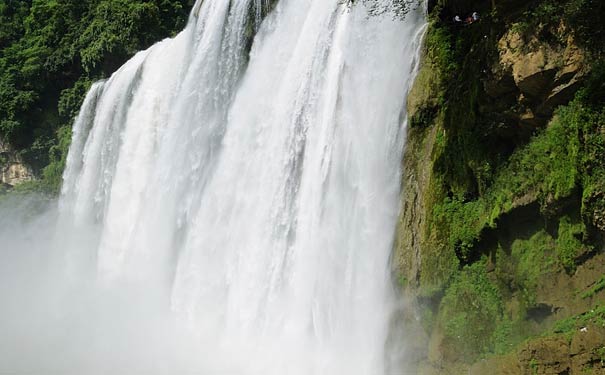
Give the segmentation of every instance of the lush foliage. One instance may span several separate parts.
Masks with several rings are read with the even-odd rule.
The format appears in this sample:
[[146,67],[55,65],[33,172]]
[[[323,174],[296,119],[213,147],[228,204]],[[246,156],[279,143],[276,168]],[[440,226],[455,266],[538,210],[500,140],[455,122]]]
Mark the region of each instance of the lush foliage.
[[20,151],[25,160],[38,171],[51,162],[56,163],[44,174],[55,179],[62,168],[63,152],[66,148],[65,136],[69,131],[61,128],[69,126],[83,99],[84,94],[93,80],[109,75],[136,51],[147,47],[154,42],[171,35],[183,27],[191,2],[187,0],[88,0],[84,1],[62,0],[0,0],[0,135]]
[[[472,362],[481,356],[507,353],[524,340],[538,333],[535,326],[527,321],[531,310],[540,308],[536,298],[539,285],[551,274],[561,267],[575,268],[575,255],[584,246],[580,240],[584,235],[585,226],[564,215],[559,221],[557,237],[552,235],[543,229],[538,231],[527,239],[515,239],[507,250],[499,246],[495,255],[494,273],[490,275],[486,272],[487,266],[485,258],[465,267],[454,275],[441,302],[439,318],[443,326],[448,350],[466,362]],[[582,298],[588,298],[605,288],[605,281],[600,280],[595,286],[583,294]],[[514,299],[518,309],[512,316],[505,306],[505,295],[508,300]]]
[[[434,226],[445,231],[445,238],[450,246],[455,247],[462,262],[470,261],[479,254],[470,253],[485,228],[495,228],[500,216],[515,207],[518,201],[527,196],[535,197],[541,203],[543,211],[547,213],[550,204],[570,196],[579,189],[583,192],[585,214],[605,209],[597,192],[602,192],[605,170],[602,156],[605,149],[605,141],[602,135],[605,118],[602,102],[605,67],[601,66],[596,67],[586,87],[570,105],[560,109],[551,124],[544,130],[536,134],[525,146],[519,147],[509,156],[507,150],[494,144],[498,140],[490,139],[490,129],[483,129],[476,117],[476,99],[479,89],[476,83],[453,79],[447,88],[448,98],[442,109],[445,113],[445,140],[437,145],[435,168],[439,189],[433,209]],[[455,57],[444,45],[448,43],[443,30],[438,29],[426,39],[430,44],[429,51],[438,51],[431,60],[437,62],[442,72],[451,77],[451,71],[456,70]],[[462,68],[457,70],[457,76],[470,77]]]
[[480,354],[494,351],[495,336],[499,334],[497,327],[504,321],[502,298],[497,287],[489,278],[486,272],[485,262],[481,261],[466,267],[456,276],[446,291],[441,303],[441,314],[439,318],[446,334],[448,350],[465,361],[471,362],[477,359]]
[[605,12],[605,3],[600,0],[570,0],[566,1],[556,0],[545,0],[540,2],[527,10],[516,26],[521,33],[527,36],[536,36],[542,40],[563,43],[562,39],[570,34],[560,32],[561,20],[565,20],[565,26],[569,28],[571,34],[579,45],[600,56],[604,55],[602,47],[605,42],[605,28],[601,27],[602,17]]
[[[552,274],[574,274],[579,263],[594,255],[596,250],[602,248],[605,229],[605,66],[603,59],[602,24],[594,19],[602,13],[603,3],[587,0],[543,1],[515,20],[518,28],[530,38],[537,36],[541,43],[561,43],[555,36],[573,37],[583,48],[588,48],[587,61],[591,71],[573,101],[557,109],[547,125],[539,126],[515,140],[499,136],[498,121],[491,119],[483,84],[494,77],[485,77],[479,67],[490,67],[499,60],[497,42],[510,26],[496,13],[485,15],[482,22],[471,27],[458,27],[447,22],[446,11],[435,7],[426,41],[425,65],[430,63],[441,79],[436,101],[423,101],[426,105],[413,112],[411,120],[412,132],[422,135],[423,147],[431,143],[430,160],[431,176],[424,202],[427,212],[427,233],[423,238],[423,254],[420,277],[421,294],[437,300],[444,293],[436,318],[442,330],[445,355],[461,362],[471,362],[484,355],[508,352],[528,337],[542,332],[541,318],[552,313],[539,297],[540,287]],[[605,290],[605,282],[602,277],[589,289],[578,293],[578,298],[589,299]],[[549,32],[552,38],[541,34]]]
[[[439,1],[432,15],[432,20],[426,40],[427,50],[426,59],[440,74],[442,85],[436,107],[429,101],[430,106],[416,110],[410,122],[414,128],[425,128],[432,124],[440,127],[433,154],[433,176],[428,204],[430,211],[429,223],[433,240],[430,247],[440,253],[443,246],[453,250],[462,264],[473,262],[482,255],[475,250],[486,230],[496,228],[501,217],[526,201],[538,200],[543,214],[549,215],[559,202],[581,192],[584,217],[591,217],[592,224],[605,227],[605,212],[603,155],[605,144],[602,134],[604,113],[602,103],[597,103],[604,95],[605,68],[594,63],[593,76],[573,103],[559,111],[547,129],[537,129],[534,137],[521,142],[508,140],[499,136],[498,122],[479,114],[483,93],[482,74],[477,71],[477,66],[489,66],[498,59],[497,42],[507,27],[493,15],[485,15],[481,23],[465,28],[457,28],[440,18],[444,11],[440,7],[453,7],[457,2]],[[588,30],[588,23],[602,7],[603,3],[586,0],[550,1],[543,0],[517,20],[517,26],[538,37],[542,29],[579,37]],[[604,31],[602,25],[596,21],[591,27],[595,39]],[[566,15],[566,24],[571,30],[560,32],[561,12]],[[444,267],[432,267],[431,262],[439,262],[437,256],[425,263],[431,273]],[[604,43],[595,43],[594,54],[598,55]],[[573,268],[569,259],[565,263],[569,268]]]
[[437,291],[446,284],[459,264],[467,264],[479,258],[471,253],[485,225],[484,213],[487,209],[485,202],[477,198],[484,194],[493,181],[494,170],[504,162],[508,146],[493,136],[495,132],[486,124],[482,124],[476,116],[482,87],[481,74],[477,74],[477,66],[489,66],[497,52],[495,45],[501,32],[489,19],[488,15],[483,16],[485,21],[467,28],[454,28],[440,18],[441,10],[439,5],[433,10],[430,27],[426,37],[427,50],[425,64],[429,62],[438,73],[441,83],[436,107],[422,108],[411,119],[411,126],[422,129],[434,126],[438,127],[434,148],[431,153],[433,173],[427,201],[430,238],[426,247],[431,254],[426,256],[421,276],[423,285],[432,284],[426,292]]

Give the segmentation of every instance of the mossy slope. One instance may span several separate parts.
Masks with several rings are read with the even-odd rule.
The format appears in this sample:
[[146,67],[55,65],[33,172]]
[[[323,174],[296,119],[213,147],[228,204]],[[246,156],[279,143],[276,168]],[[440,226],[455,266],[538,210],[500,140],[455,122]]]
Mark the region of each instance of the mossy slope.
[[[605,265],[603,257],[605,176],[605,72],[602,47],[575,40],[586,35],[589,19],[580,17],[601,8],[603,4],[578,0],[559,2],[545,0],[528,3],[512,2],[476,2],[466,5],[479,8],[484,16],[480,23],[462,27],[449,22],[454,13],[464,11],[461,1],[440,1],[432,8],[423,65],[408,103],[410,118],[403,187],[402,206],[394,264],[404,291],[417,297],[423,316],[431,338],[423,369],[465,372],[471,364],[488,356],[513,352],[525,339],[544,333],[559,320],[586,312],[600,304],[605,306]],[[600,24],[590,37],[596,42],[603,36]],[[566,15],[565,22],[554,18],[553,8]],[[531,64],[521,68],[515,65],[515,59]]]

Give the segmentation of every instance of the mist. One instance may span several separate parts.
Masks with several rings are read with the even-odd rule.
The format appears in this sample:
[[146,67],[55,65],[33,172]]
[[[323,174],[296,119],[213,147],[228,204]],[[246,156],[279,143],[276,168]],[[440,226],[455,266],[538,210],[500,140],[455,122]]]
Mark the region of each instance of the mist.
[[400,373],[399,335],[390,334],[393,315],[398,308],[389,262],[399,208],[401,165],[406,126],[406,96],[419,62],[420,40],[425,24],[421,7],[411,10],[404,20],[387,14],[371,16],[361,3],[347,9],[337,0],[282,0],[260,25],[248,55],[246,33],[251,7],[262,7],[267,2],[256,0],[198,0],[186,28],[173,39],[165,40],[137,54],[108,79],[92,85],[75,121],[60,198],[53,202],[34,196],[4,200],[0,208],[0,298],[4,303],[0,318],[0,373],[99,373],[295,375],[324,374],[371,375]]

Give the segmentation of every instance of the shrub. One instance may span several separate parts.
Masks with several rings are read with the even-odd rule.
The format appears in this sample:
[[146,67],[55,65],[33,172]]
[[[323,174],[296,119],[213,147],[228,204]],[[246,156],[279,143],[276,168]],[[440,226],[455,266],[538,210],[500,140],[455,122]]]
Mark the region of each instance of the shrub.
[[486,264],[484,260],[465,267],[454,279],[446,291],[440,307],[441,312],[439,319],[444,329],[448,349],[467,362],[471,362],[475,360],[482,354],[493,352],[495,348],[495,337],[502,334],[501,330],[497,331],[497,327],[503,320],[503,309],[502,298],[498,289],[489,278],[486,272]]

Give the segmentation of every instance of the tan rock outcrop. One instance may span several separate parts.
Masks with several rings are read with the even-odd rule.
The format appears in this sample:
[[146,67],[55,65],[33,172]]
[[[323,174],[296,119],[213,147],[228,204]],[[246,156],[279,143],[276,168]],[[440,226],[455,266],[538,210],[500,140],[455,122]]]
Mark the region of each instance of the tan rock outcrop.
[[584,53],[574,43],[573,39],[569,37],[565,46],[556,49],[551,45],[540,43],[536,39],[525,41],[518,32],[511,30],[499,40],[500,64],[504,71],[510,72],[517,86],[522,93],[530,97],[539,97],[552,92],[558,88],[567,86],[585,74],[585,68]]
[[31,168],[25,164],[20,156],[5,142],[0,139],[0,184],[5,185],[14,186],[21,183],[33,180],[34,178],[34,174]]
[[513,27],[498,41],[499,61],[492,67],[491,78],[484,83],[484,89],[496,106],[500,104],[507,105],[511,108],[500,108],[512,122],[516,122],[520,126],[519,131],[530,131],[536,127],[545,125],[557,107],[566,104],[572,100],[587,73],[586,55],[575,43],[572,37],[568,37],[566,41],[560,45],[556,46],[542,42],[535,38],[526,41]]

